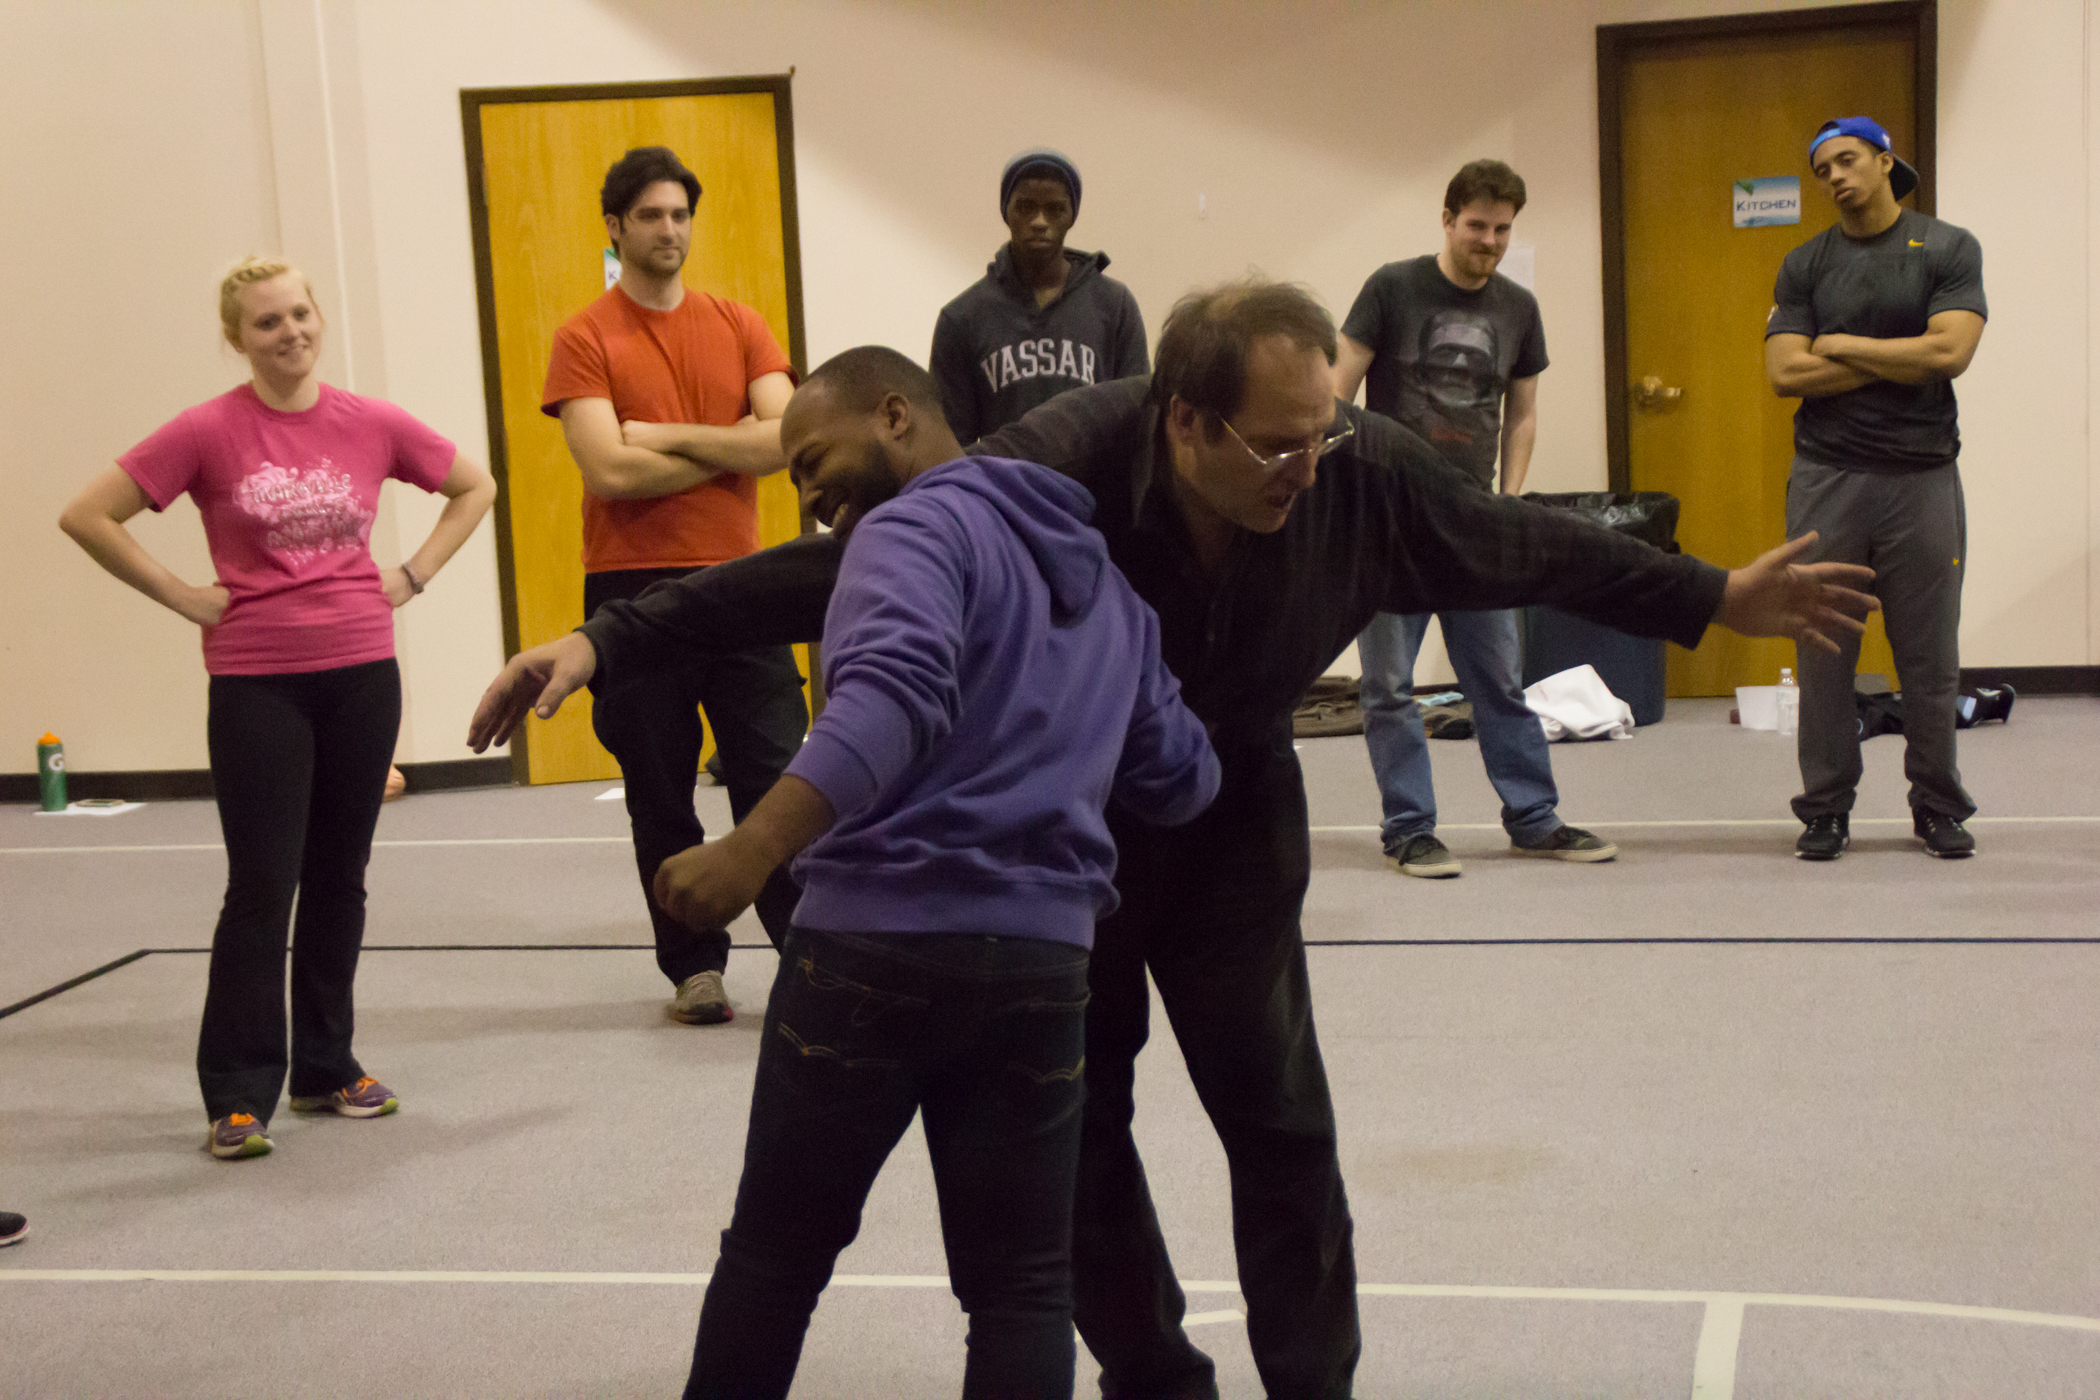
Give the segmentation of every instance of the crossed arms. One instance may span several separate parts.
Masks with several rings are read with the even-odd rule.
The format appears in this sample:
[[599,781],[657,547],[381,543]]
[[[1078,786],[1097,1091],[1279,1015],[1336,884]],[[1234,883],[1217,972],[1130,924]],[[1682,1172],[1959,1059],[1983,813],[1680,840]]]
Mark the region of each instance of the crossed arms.
[[788,374],[774,371],[750,383],[748,391],[753,414],[731,426],[620,422],[609,399],[593,397],[570,398],[562,402],[560,419],[565,439],[590,494],[608,500],[638,500],[676,494],[724,473],[765,476],[783,468],[778,422],[794,389]]
[[1766,372],[1773,389],[1780,397],[1819,397],[1848,392],[1879,380],[1907,385],[1958,377],[1966,370],[1978,346],[1985,322],[1982,316],[1968,310],[1951,310],[1932,315],[1922,336],[1886,339],[1837,334],[1811,336],[1778,332],[1765,341]]

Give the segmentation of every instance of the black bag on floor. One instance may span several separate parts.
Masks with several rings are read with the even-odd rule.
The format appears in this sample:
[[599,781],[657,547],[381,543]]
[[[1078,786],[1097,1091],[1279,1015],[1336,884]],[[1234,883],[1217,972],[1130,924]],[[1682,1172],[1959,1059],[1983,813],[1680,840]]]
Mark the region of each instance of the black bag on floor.
[[[2007,721],[2018,692],[2009,684],[1996,687],[1981,687],[1961,695],[1956,702],[1956,729],[1967,729],[1983,723]],[[1879,735],[1903,733],[1901,693],[1856,693],[1861,740],[1870,739]]]

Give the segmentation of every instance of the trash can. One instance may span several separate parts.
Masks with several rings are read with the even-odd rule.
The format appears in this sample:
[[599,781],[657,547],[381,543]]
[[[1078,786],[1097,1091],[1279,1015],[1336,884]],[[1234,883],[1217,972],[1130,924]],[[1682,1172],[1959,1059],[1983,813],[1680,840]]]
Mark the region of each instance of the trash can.
[[[1666,654],[1663,640],[1633,636],[1552,607],[1534,606],[1519,611],[1523,655],[1522,680],[1527,687],[1546,677],[1585,663],[1594,667],[1610,691],[1630,706],[1636,726],[1663,720],[1666,695]],[[1608,492],[1534,493],[1526,493],[1525,500],[1548,507],[1573,510],[1604,526],[1631,535],[1667,552],[1678,552],[1674,537],[1680,509],[1679,499],[1664,492],[1612,493]]]

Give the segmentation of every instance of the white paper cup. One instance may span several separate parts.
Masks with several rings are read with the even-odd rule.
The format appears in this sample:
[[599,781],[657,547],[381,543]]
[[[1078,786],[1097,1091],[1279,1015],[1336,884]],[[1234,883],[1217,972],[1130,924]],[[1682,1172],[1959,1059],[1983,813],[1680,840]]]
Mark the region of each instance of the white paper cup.
[[1777,731],[1778,726],[1778,697],[1780,686],[1742,686],[1735,689],[1740,724],[1742,728]]

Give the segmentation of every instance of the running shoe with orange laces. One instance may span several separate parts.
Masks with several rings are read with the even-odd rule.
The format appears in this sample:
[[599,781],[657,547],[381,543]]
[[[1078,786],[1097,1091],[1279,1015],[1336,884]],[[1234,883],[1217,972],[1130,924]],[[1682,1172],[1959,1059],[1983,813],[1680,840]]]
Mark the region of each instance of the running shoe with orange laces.
[[354,1083],[327,1095],[315,1096],[292,1095],[289,1107],[300,1113],[332,1112],[346,1117],[367,1118],[392,1114],[398,1110],[398,1100],[391,1090],[370,1076],[364,1076]]
[[250,1113],[237,1112],[213,1121],[206,1144],[215,1158],[232,1160],[266,1155],[273,1149],[273,1143],[265,1134],[264,1126]]

